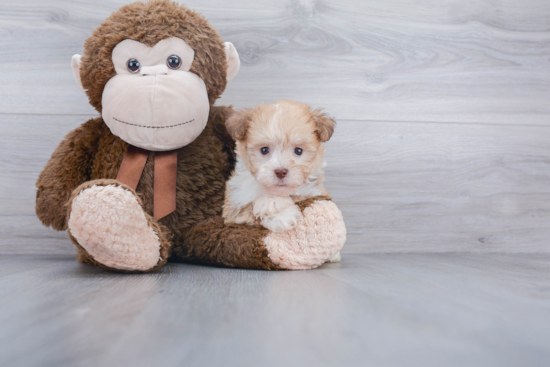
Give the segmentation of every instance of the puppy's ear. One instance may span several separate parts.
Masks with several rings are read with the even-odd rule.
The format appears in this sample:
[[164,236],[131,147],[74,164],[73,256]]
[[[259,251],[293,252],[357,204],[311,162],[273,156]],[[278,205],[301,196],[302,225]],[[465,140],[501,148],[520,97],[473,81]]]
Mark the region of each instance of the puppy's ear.
[[226,129],[234,140],[242,140],[246,135],[246,133],[250,119],[250,111],[248,108],[243,110],[237,110],[233,112],[225,122]]
[[320,110],[322,109],[316,109],[311,112],[311,117],[316,125],[316,132],[321,142],[325,142],[329,140],[333,134],[336,125],[336,121],[328,115]]

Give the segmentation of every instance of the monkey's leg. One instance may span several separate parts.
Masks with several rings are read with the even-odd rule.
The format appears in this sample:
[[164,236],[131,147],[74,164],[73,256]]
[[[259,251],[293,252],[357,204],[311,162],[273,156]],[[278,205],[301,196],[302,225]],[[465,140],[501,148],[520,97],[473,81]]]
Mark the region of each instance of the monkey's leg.
[[151,271],[162,267],[166,262],[170,254],[171,242],[167,229],[157,222],[143,210],[142,203],[135,191],[115,180],[102,179],[87,182],[81,185],[74,190],[67,205],[68,231],[70,238],[77,246],[79,251],[78,260],[87,263],[118,271]]
[[346,239],[346,231],[341,212],[336,205],[325,197],[311,199],[298,203],[303,212],[303,217],[294,229],[284,232],[271,232],[263,228],[241,225],[224,225],[222,217],[216,217],[196,225],[187,234],[181,243],[175,243],[173,252],[176,257],[183,260],[234,267],[272,270],[279,269],[312,269],[335,258],[342,248]]

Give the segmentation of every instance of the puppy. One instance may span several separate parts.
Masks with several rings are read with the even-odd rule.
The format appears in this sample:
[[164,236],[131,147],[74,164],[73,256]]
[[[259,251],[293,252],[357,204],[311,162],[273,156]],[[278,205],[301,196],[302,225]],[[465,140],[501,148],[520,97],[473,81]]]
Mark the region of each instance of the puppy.
[[226,193],[223,211],[225,223],[243,223],[251,225],[261,225],[272,231],[286,231],[295,227],[302,214],[295,202],[319,195],[328,195],[323,185],[324,179],[324,167],[323,156],[325,149],[325,142],[329,140],[334,131],[335,121],[319,110],[311,110],[306,104],[283,100],[274,104],[257,106],[252,108],[234,112],[226,122],[226,128],[236,142],[237,161],[235,170],[226,185]]

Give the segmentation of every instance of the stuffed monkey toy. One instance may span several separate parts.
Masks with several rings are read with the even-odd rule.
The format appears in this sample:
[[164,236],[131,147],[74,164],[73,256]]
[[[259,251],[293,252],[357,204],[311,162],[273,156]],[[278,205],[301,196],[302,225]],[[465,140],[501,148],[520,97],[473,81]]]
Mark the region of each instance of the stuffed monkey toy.
[[66,230],[78,251],[78,261],[121,272],[148,272],[161,268],[169,259],[222,266],[272,270],[314,268],[333,258],[341,249],[345,241],[346,232],[341,212],[329,197],[319,197],[299,203],[304,216],[295,229],[285,232],[271,232],[264,228],[244,225],[225,225],[221,216],[226,182],[235,165],[234,142],[224,126],[232,111],[231,107],[215,106],[227,83],[237,73],[240,64],[237,52],[232,43],[224,43],[218,34],[201,15],[171,1],[155,0],[148,2],[138,2],[122,7],[102,23],[85,42],[83,56],[75,55],[71,62],[77,82],[101,116],[91,119],[69,133],[55,150],[37,181],[36,213],[43,224],[58,230]]

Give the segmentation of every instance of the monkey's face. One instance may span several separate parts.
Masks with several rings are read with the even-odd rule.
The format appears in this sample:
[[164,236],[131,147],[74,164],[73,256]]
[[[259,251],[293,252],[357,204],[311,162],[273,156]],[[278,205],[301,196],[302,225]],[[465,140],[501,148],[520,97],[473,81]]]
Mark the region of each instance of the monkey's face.
[[145,2],[141,1],[124,6],[114,13],[93,32],[84,45],[84,56],[73,55],[72,66],[77,83],[87,94],[92,105],[101,113],[104,120],[114,134],[130,144],[149,150],[158,151],[178,149],[190,143],[198,137],[207,123],[210,107],[223,92],[227,83],[238,73],[240,63],[237,51],[230,42],[223,42],[219,35],[200,14],[170,0],[153,0]]
[[106,83],[102,98],[102,117],[114,135],[135,146],[145,149],[157,151],[177,149],[190,143],[198,137],[206,125],[208,118],[210,105],[205,82],[190,70],[194,57],[194,50],[182,39],[174,37],[162,40],[152,47],[133,40],[124,40],[115,47],[112,53],[112,59],[116,74]]

